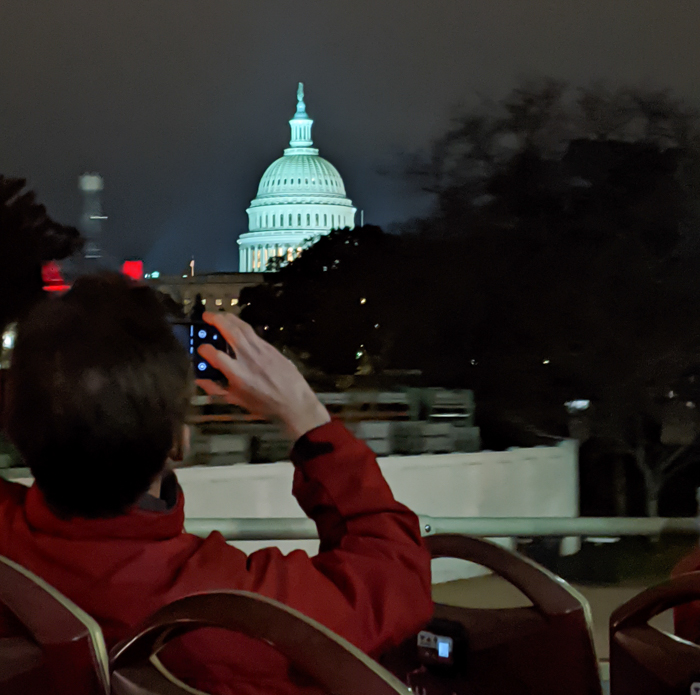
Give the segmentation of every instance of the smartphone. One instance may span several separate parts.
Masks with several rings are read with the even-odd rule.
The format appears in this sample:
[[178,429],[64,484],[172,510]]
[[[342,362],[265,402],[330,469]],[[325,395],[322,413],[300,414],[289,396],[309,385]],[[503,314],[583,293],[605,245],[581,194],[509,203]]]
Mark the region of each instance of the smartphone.
[[198,353],[198,349],[201,345],[208,344],[229,355],[234,356],[233,352],[217,328],[203,321],[196,321],[173,324],[175,334],[191,356],[194,374],[196,379],[208,379],[221,383],[226,383],[226,378],[219,370],[214,368]]

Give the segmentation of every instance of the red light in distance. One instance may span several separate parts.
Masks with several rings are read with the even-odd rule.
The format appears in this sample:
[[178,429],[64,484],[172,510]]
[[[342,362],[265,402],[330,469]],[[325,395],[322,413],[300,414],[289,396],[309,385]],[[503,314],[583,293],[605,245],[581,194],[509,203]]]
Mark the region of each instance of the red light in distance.
[[44,284],[43,290],[49,292],[63,292],[70,289],[70,285],[66,284],[61,272],[59,265],[54,261],[46,262],[42,267],[42,280]]
[[128,277],[134,280],[138,281],[143,280],[144,275],[143,266],[143,262],[139,260],[135,261],[124,261],[122,268],[122,273]]

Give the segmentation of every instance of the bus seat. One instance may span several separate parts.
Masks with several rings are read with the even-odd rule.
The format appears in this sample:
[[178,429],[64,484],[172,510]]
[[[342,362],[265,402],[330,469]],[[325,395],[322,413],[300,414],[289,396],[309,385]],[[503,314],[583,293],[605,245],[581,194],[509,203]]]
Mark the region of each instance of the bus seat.
[[532,606],[494,609],[467,608],[436,604],[433,618],[420,633],[382,656],[380,662],[419,695],[481,695],[512,692],[542,695],[600,695],[602,691],[591,633],[590,609],[585,598],[563,580],[527,558],[484,539],[461,535],[445,534],[425,538],[433,557],[461,558],[481,565],[508,581],[531,601]]
[[411,695],[406,687],[395,677],[351,644],[312,619],[278,602],[254,593],[239,591],[224,591],[195,595],[178,600],[159,610],[132,636],[114,647],[110,655],[110,663],[113,695],[183,695],[194,692],[167,671],[157,657],[158,652],[172,639],[202,627],[217,627],[239,632],[251,637],[267,641],[290,660],[295,667],[309,676],[324,690],[335,695]]
[[692,572],[648,589],[616,609],[610,618],[610,675],[611,695],[687,695],[700,694],[700,647],[692,643],[654,628],[647,623],[654,617],[674,607],[700,599],[700,572]]
[[55,695],[106,695],[109,691],[109,681],[107,651],[101,630],[93,619],[42,579],[9,559],[0,556],[0,605],[3,609],[3,627],[10,627],[10,636],[0,637],[0,694],[5,695],[34,695],[38,693],[51,693]]

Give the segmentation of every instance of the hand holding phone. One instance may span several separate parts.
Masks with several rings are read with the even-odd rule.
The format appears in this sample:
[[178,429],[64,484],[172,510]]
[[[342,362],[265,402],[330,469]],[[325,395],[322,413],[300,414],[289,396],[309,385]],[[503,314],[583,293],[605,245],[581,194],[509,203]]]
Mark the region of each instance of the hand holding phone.
[[202,316],[210,329],[218,332],[235,352],[235,360],[224,351],[216,348],[211,341],[199,344],[195,352],[215,370],[223,375],[228,383],[225,388],[210,378],[198,379],[197,383],[207,394],[222,396],[229,402],[242,407],[254,415],[283,422],[291,436],[295,439],[330,420],[330,415],[293,363],[266,341],[256,334],[252,327],[233,314],[206,313]]

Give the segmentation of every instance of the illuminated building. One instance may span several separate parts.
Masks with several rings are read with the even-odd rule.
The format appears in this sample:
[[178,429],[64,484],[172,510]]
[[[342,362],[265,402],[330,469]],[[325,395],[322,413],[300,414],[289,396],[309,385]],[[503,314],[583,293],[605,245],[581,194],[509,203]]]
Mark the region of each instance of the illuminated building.
[[269,260],[275,256],[289,261],[297,256],[308,240],[316,240],[333,229],[354,228],[356,209],[347,197],[343,181],[338,171],[331,163],[319,156],[319,150],[314,148],[311,133],[313,121],[306,112],[303,87],[300,82],[297,94],[298,101],[296,113],[290,121],[291,131],[290,147],[284,150],[284,155],[269,166],[261,179],[257,194],[247,211],[249,219],[249,232],[239,236],[239,272],[262,272],[266,270]]
[[199,295],[203,300],[208,311],[239,312],[239,299],[241,291],[246,287],[254,286],[263,282],[264,275],[256,273],[209,273],[209,274],[174,276],[160,275],[156,278],[148,278],[151,286],[168,295],[176,302],[182,306],[185,312],[189,313],[192,309],[195,298]]

